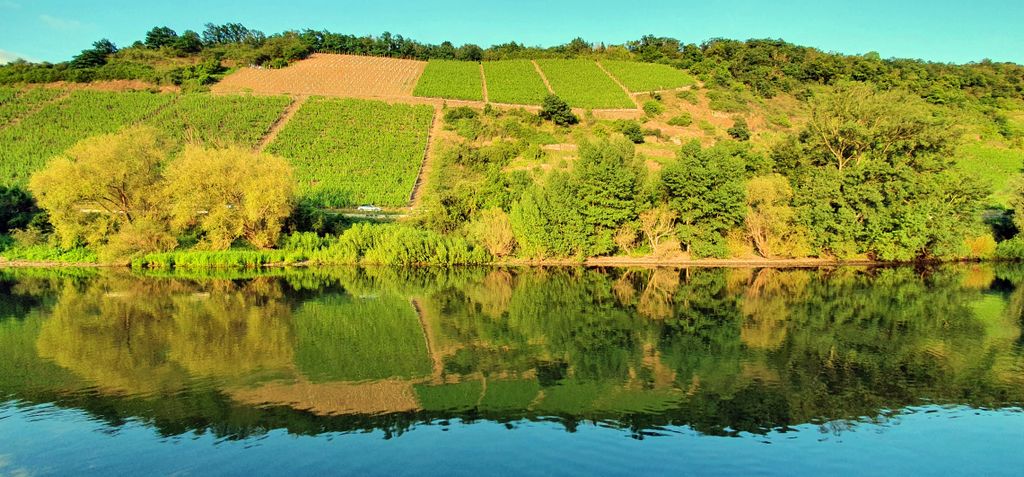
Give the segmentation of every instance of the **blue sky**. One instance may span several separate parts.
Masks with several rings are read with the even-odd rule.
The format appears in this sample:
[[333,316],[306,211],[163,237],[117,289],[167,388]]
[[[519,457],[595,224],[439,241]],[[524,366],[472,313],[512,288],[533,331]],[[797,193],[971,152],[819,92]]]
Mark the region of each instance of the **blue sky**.
[[105,36],[120,45],[128,45],[156,25],[201,31],[203,23],[236,21],[268,33],[292,29],[311,28],[358,34],[396,33],[425,42],[472,42],[484,46],[513,40],[532,45],[551,46],[581,36],[591,42],[620,43],[650,33],[697,43],[709,38],[777,38],[830,51],[857,54],[875,50],[885,57],[907,57],[958,63],[988,59],[1024,63],[1024,0],[947,0],[773,1],[733,0],[729,1],[651,0],[629,2],[604,0],[432,1],[427,0],[353,1],[303,0],[179,0],[152,2],[139,0],[0,0],[0,58],[16,56],[37,60],[63,61]]

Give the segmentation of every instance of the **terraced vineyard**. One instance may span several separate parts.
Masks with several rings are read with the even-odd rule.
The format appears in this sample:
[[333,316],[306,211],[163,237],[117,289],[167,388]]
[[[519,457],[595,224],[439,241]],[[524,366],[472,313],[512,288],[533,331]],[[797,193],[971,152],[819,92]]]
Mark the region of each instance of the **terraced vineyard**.
[[695,84],[695,80],[689,75],[681,70],[668,65],[627,61],[603,60],[599,63],[632,92],[647,92],[651,91],[673,89]]
[[537,61],[556,94],[573,107],[598,109],[635,108],[635,104],[615,82],[591,60],[571,60],[549,59]]
[[478,63],[465,61],[431,60],[427,65],[414,91],[415,96],[483,101],[483,82],[481,77]]
[[500,103],[540,105],[549,91],[530,60],[508,60],[506,61],[489,61],[483,63],[489,97],[490,101]]
[[434,109],[424,105],[389,104],[377,101],[315,97],[307,101],[280,133],[266,151],[288,158],[294,166],[301,193],[319,206],[338,207],[365,204],[397,207],[406,205],[423,159]]
[[47,105],[38,112],[24,118],[16,124],[0,129],[0,185],[18,185],[26,183],[30,174],[40,168],[52,157],[61,153],[80,140],[95,135],[113,132],[126,125],[138,122],[157,109],[173,100],[174,95],[143,92],[119,93],[82,90],[73,92],[65,100]]
[[34,88],[21,90],[16,88],[0,88],[0,128],[13,121],[18,119],[57,97],[64,92],[62,90],[54,89]]
[[148,120],[147,123],[171,135],[180,147],[189,142],[216,146],[235,144],[247,147],[255,147],[292,100],[285,96],[226,95],[222,96],[191,94],[182,96],[172,105]]

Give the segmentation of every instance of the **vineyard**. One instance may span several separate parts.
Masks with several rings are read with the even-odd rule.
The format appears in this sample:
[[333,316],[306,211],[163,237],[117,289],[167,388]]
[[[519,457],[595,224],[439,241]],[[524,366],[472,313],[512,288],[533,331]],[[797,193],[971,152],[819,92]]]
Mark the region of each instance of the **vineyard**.
[[301,194],[320,206],[337,207],[365,204],[399,207],[406,206],[424,156],[430,126],[434,112],[432,107],[421,105],[388,104],[383,102],[352,99],[334,99],[314,97],[304,104],[266,151],[289,159],[295,168]]
[[233,144],[251,148],[256,146],[260,140],[290,103],[291,99],[285,96],[226,95],[222,96],[192,94],[182,96],[172,105],[164,109],[146,122],[171,136],[177,144],[195,143],[216,146],[225,146]]
[[483,101],[483,84],[478,63],[463,61],[432,60],[427,65],[414,91],[415,96]]
[[681,70],[668,65],[627,61],[604,60],[600,63],[607,71],[621,82],[632,92],[647,92],[651,91],[673,89],[694,84],[695,80],[689,75]]
[[13,121],[18,119],[59,96],[63,91],[55,89],[50,89],[36,88],[21,90],[13,88],[0,88],[0,128]]
[[548,93],[547,88],[530,60],[509,60],[507,61],[489,61],[483,63],[490,100],[497,103],[520,104],[539,105]]
[[126,125],[137,122],[174,99],[174,95],[146,93],[118,93],[81,90],[73,92],[64,100],[49,104],[36,113],[24,118],[16,124],[0,129],[0,184],[13,185],[26,183],[30,174],[40,168],[53,156],[61,153],[80,140],[95,135],[113,132]]
[[573,107],[598,109],[635,108],[635,104],[615,82],[591,60],[536,60],[554,91],[554,92]]
[[328,54],[317,54],[283,69],[243,68],[214,85],[212,91],[218,93],[233,93],[250,92],[262,94],[289,94],[376,98],[408,97],[412,95],[412,91],[426,63],[419,61],[389,58]]

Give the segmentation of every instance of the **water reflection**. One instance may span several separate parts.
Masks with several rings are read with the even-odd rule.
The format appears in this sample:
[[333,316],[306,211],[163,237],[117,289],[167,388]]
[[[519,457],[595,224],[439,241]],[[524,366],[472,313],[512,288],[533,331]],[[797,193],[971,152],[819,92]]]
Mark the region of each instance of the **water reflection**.
[[116,427],[130,420],[142,422],[166,436],[195,431],[229,438],[248,437],[281,428],[296,434],[380,430],[393,437],[417,425],[445,422],[556,420],[570,432],[586,421],[627,429],[638,437],[675,425],[714,435],[759,434],[803,424],[823,424],[833,433],[864,419],[882,419],[889,411],[928,403],[1011,409],[1024,403],[1024,353],[1021,330],[1024,307],[1024,268],[979,266],[931,269],[719,270],[470,269],[451,271],[375,268],[184,276],[143,275],[90,270],[17,270],[0,272],[0,394],[25,406],[48,403],[85,412]]

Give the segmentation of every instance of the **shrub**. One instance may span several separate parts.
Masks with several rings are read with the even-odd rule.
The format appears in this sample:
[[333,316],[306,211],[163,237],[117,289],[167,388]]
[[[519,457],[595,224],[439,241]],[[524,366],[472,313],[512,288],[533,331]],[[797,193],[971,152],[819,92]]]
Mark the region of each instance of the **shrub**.
[[684,112],[674,117],[669,120],[667,124],[672,126],[683,127],[687,127],[693,124],[693,120],[692,115],[688,112]]
[[643,105],[643,109],[646,115],[652,117],[657,116],[661,114],[665,111],[665,106],[659,102],[654,100],[649,100],[651,101],[646,101]]
[[548,95],[544,100],[539,115],[542,119],[549,120],[560,126],[570,126],[578,123],[579,119],[571,110],[568,104],[556,95]]
[[740,141],[747,141],[750,139],[751,135],[747,122],[742,118],[736,118],[733,125],[727,131],[730,137]]

